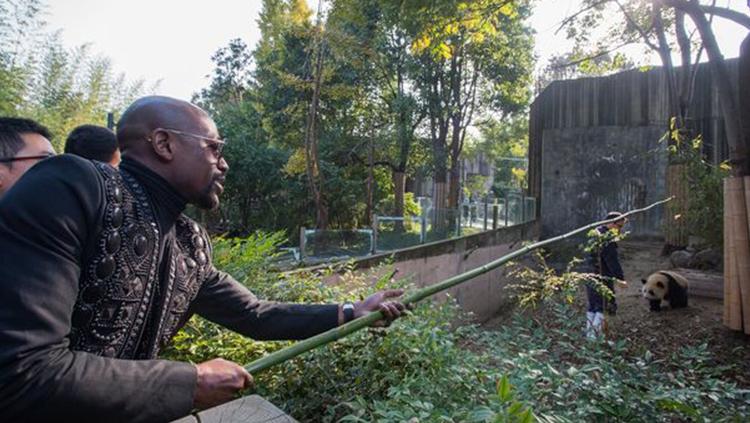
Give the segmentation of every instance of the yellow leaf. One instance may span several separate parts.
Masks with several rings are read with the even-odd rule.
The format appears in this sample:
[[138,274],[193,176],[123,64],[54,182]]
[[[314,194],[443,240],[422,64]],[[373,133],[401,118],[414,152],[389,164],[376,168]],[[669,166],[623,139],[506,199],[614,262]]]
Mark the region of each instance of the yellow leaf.
[[295,150],[288,160],[283,169],[285,173],[292,176],[301,174],[306,172],[306,165],[307,163],[304,149],[300,148]]
[[499,10],[499,12],[504,15],[513,18],[516,14],[516,10],[513,4],[514,3],[509,2],[502,6]]
[[416,53],[420,53],[430,46],[431,42],[431,38],[428,34],[424,34],[420,37],[416,38],[412,44],[412,48]]
[[481,32],[477,32],[473,34],[472,35],[472,41],[476,43],[481,43],[484,41],[485,37]]
[[446,60],[451,58],[452,56],[452,49],[448,45],[444,43],[441,43],[434,47],[433,52],[435,55],[441,58]]
[[457,23],[449,23],[444,29],[444,31],[446,35],[454,35],[458,33],[459,32],[459,28]]

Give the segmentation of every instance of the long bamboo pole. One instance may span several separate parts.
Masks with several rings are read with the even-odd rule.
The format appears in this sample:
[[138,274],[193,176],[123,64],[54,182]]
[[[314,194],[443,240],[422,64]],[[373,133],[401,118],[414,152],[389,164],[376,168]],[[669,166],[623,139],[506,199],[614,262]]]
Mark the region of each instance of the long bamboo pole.
[[[447,289],[490,271],[510,261],[531,251],[570,237],[574,235],[608,223],[612,223],[628,216],[643,212],[670,201],[674,197],[670,197],[643,208],[630,211],[617,218],[595,222],[572,231],[549,239],[528,245],[482,266],[421,289],[407,295],[402,299],[402,303],[406,305],[415,303],[434,294]],[[298,342],[291,346],[275,352],[252,362],[244,367],[251,374],[262,371],[288,360],[310,350],[334,341],[369,326],[383,318],[382,312],[377,311],[325,332]]]

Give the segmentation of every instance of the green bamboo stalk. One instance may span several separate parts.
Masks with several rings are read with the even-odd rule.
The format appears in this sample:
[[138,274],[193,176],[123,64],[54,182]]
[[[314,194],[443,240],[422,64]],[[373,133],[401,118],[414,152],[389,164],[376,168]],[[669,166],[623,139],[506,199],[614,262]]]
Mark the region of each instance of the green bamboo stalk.
[[[561,235],[531,244],[512,252],[484,265],[427,287],[418,290],[403,297],[402,303],[406,305],[412,304],[490,271],[512,260],[529,252],[599,226],[617,221],[629,216],[646,211],[674,199],[670,197],[643,208],[630,211],[617,218],[595,222]],[[275,352],[256,360],[245,366],[246,370],[252,374],[265,370],[315,348],[329,343],[369,326],[383,318],[382,312],[377,311],[325,332],[298,342],[291,346]]]

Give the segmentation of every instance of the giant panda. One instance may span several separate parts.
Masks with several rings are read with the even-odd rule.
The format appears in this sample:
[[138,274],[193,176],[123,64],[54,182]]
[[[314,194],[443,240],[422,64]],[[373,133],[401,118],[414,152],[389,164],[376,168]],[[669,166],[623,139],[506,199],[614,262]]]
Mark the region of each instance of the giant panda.
[[662,302],[666,302],[671,308],[683,308],[688,306],[688,282],[686,278],[677,272],[667,271],[659,271],[652,274],[646,279],[642,279],[642,296],[649,301],[650,311],[660,311]]

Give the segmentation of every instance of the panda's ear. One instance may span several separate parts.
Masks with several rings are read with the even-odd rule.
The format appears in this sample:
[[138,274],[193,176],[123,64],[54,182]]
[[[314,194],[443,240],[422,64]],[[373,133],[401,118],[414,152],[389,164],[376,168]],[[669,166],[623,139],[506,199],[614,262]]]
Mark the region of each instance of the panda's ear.
[[644,284],[645,285],[647,281],[645,280],[647,279],[641,279],[643,285]]

